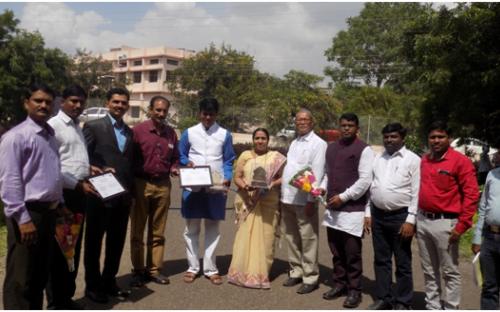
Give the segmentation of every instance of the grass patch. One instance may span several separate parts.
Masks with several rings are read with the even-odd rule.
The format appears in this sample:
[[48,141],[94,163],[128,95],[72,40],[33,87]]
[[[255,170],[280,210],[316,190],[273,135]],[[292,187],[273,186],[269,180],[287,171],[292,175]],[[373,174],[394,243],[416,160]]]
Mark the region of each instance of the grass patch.
[[5,225],[1,225],[0,228],[0,257],[4,257],[6,255],[7,251],[7,228]]
[[475,226],[477,222],[478,216],[477,211],[473,218],[473,224],[474,226],[461,236],[459,246],[459,251],[461,256],[464,257],[468,258],[472,257],[473,254],[471,250],[472,241],[474,236],[475,228]]

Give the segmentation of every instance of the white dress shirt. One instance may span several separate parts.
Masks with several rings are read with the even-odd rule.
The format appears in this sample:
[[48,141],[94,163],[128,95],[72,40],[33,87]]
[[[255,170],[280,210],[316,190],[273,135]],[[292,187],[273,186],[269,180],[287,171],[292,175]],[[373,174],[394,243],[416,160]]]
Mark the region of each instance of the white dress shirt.
[[314,198],[308,194],[294,187],[289,184],[290,179],[299,171],[309,166],[318,180],[318,186],[324,174],[325,166],[325,153],[328,144],[312,131],[307,134],[299,137],[292,141],[287,154],[287,162],[283,171],[281,189],[281,201],[286,204],[297,205],[305,205],[308,201],[313,202]]
[[89,176],[89,160],[85,140],[81,128],[67,115],[61,110],[60,110],[57,115],[51,118],[48,122],[55,132],[55,137],[59,147],[59,151],[61,162],[61,170],[63,177],[63,187],[67,189],[74,189],[79,181]]
[[[344,202],[358,199],[366,193],[370,186],[372,179],[372,164],[374,157],[374,153],[369,145],[362,150],[358,167],[358,180],[352,185],[339,195],[340,199]],[[322,225],[336,229],[350,234],[356,236],[361,237],[363,233],[363,229],[365,212],[361,211],[348,212],[346,211],[338,211],[327,209],[326,208]],[[328,181],[326,173],[321,184],[323,189],[326,189]]]
[[370,211],[369,207],[371,201],[377,208],[388,211],[392,211],[400,209],[404,207],[408,207],[408,215],[406,222],[414,224],[418,206],[418,198],[420,182],[420,158],[415,154],[404,147],[390,155],[385,151],[381,154],[377,155],[373,163],[373,179],[370,189],[370,200],[367,205],[366,216],[370,217]]

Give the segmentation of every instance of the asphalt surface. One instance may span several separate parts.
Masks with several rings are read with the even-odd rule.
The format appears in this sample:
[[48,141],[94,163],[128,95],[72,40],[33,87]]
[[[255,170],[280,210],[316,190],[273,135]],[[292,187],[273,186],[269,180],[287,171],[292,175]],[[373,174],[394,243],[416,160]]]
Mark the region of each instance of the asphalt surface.
[[[331,288],[331,256],[326,240],[326,229],[320,227],[320,246],[319,253],[320,275],[320,286],[318,290],[306,295],[296,295],[297,286],[289,288],[280,285],[286,279],[288,266],[286,248],[282,243],[276,242],[275,258],[270,275],[272,285],[270,290],[246,289],[229,284],[223,275],[224,284],[218,286],[212,285],[208,279],[200,277],[191,284],[183,283],[182,276],[187,267],[183,237],[184,221],[180,214],[180,190],[177,179],[173,179],[172,204],[169,212],[166,230],[166,245],[163,274],[170,278],[170,285],[161,285],[150,283],[139,289],[133,289],[130,297],[125,300],[113,299],[107,304],[97,304],[84,297],[84,267],[80,265],[75,298],[77,302],[84,304],[87,309],[237,309],[318,309],[329,310],[341,309],[344,298],[328,301],[322,299],[322,294]],[[232,246],[236,230],[232,205],[234,194],[230,193],[227,204],[226,220],[220,223],[221,238],[217,251],[217,264],[221,274],[226,275],[231,260]],[[366,309],[373,301],[372,297],[375,288],[373,266],[373,252],[370,235],[363,239],[363,300],[358,309]],[[479,309],[480,291],[472,282],[472,270],[468,259],[461,259],[460,265],[463,276],[463,289],[461,309]],[[420,266],[416,242],[414,239],[413,244],[414,300],[413,309],[424,309],[423,276]],[[119,286],[128,288],[131,276],[130,245],[128,236],[117,278]],[[0,261],[0,279],[4,280],[5,256]],[[203,245],[203,237],[201,237],[201,248]],[[319,214],[322,216],[323,208]]]

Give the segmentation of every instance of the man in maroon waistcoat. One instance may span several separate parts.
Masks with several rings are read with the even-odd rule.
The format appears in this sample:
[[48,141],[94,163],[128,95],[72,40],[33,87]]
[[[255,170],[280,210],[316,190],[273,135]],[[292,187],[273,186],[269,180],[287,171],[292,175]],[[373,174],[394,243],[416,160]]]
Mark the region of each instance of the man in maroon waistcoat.
[[352,113],[346,113],[341,116],[339,121],[341,134],[341,139],[329,145],[326,152],[326,176],[323,180],[322,186],[327,185],[328,206],[325,212],[323,224],[327,229],[327,236],[330,249],[333,255],[333,288],[322,295],[324,299],[331,300],[347,294],[343,306],[347,308],[357,308],[361,302],[362,259],[361,254],[362,243],[361,238],[364,231],[364,220],[369,188],[372,178],[371,165],[375,156],[372,150],[365,142],[358,139],[359,123],[358,117]]

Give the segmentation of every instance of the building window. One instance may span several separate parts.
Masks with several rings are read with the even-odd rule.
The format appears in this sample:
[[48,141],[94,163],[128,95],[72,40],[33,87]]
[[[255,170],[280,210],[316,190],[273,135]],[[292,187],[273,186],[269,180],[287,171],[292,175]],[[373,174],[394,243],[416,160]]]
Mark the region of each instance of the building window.
[[156,70],[154,71],[149,71],[149,82],[157,82],[158,80],[158,71]]
[[151,59],[149,63],[149,64],[154,65],[155,64],[159,64],[159,59]]
[[175,80],[175,76],[173,72],[174,71],[166,71],[166,81],[170,82]]
[[178,60],[168,59],[167,60],[167,64],[176,66],[179,65],[179,61]]
[[139,118],[140,116],[140,106],[131,106],[130,109],[131,109],[130,112],[130,116],[133,118]]
[[133,72],[133,82],[136,83],[141,83],[142,79],[142,72]]
[[142,60],[134,60],[133,62],[133,66],[141,66],[142,64]]

